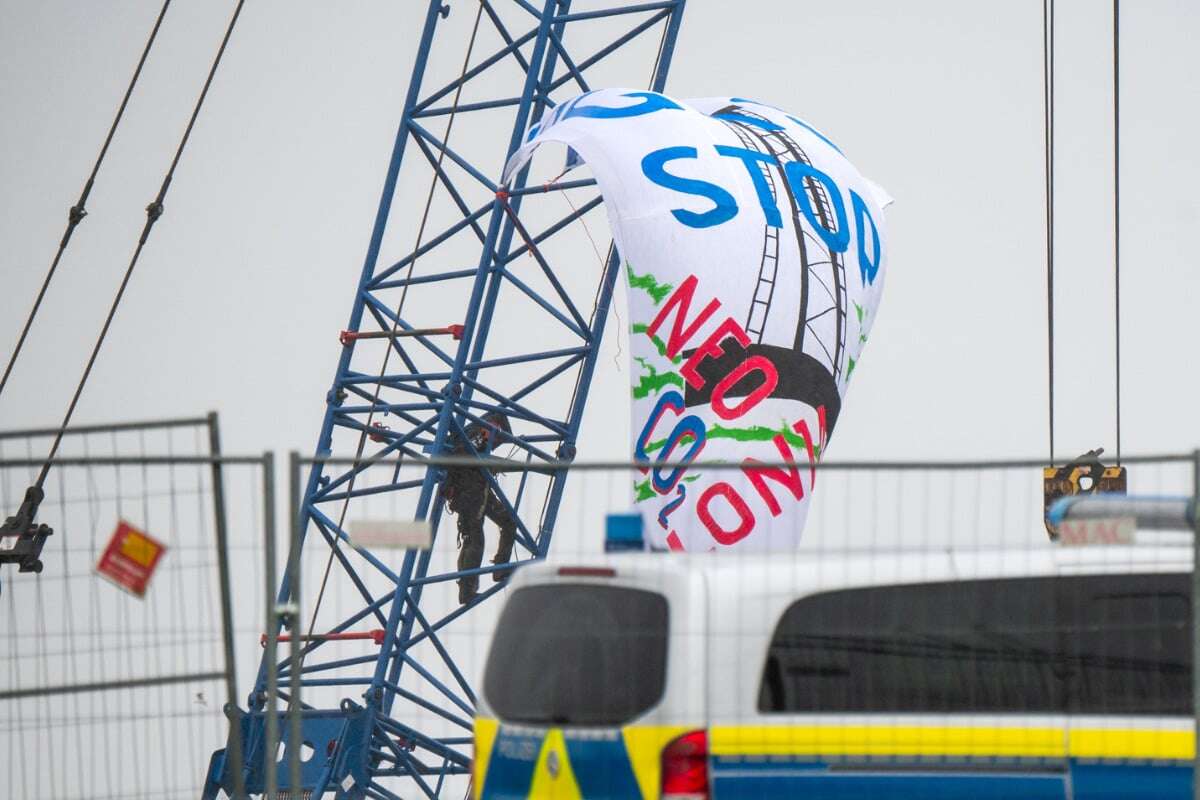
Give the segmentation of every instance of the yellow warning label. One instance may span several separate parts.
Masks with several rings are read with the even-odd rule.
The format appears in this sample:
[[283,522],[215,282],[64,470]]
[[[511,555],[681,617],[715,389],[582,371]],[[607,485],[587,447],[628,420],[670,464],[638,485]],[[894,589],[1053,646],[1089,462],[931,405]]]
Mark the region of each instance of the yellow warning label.
[[120,546],[120,553],[140,566],[148,568],[152,565],[159,552],[159,546],[154,542],[135,530],[129,529],[126,534]]

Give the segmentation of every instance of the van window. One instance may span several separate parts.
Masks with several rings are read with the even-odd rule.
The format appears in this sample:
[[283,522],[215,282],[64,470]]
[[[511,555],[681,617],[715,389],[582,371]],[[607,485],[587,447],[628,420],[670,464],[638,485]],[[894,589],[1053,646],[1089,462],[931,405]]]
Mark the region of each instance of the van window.
[[1067,710],[1073,713],[1108,714],[1192,714],[1191,575],[1140,575],[1121,577],[1117,582],[1085,578],[1072,581],[1073,591],[1064,591],[1060,598],[1060,614],[1072,622],[1072,635],[1065,640],[1064,662],[1067,666]]
[[511,595],[501,614],[487,662],[484,683],[485,697],[501,720],[537,724],[594,726],[615,726],[628,722],[653,707],[663,695],[666,673],[668,610],[666,598],[654,592],[593,584],[544,584],[519,589]]
[[1190,574],[1152,574],[1021,578],[873,587],[829,592],[800,599],[785,611],[774,633],[763,671],[758,708],[765,712],[1003,712],[1106,714],[1189,714],[1191,710],[1191,611]]

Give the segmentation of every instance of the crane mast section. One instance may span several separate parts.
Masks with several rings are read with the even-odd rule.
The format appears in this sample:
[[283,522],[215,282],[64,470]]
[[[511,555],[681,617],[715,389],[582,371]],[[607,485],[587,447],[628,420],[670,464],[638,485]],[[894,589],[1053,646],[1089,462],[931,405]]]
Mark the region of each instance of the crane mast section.
[[[298,547],[280,583],[276,606],[296,615],[285,628],[277,619],[267,635],[295,643],[296,660],[277,657],[278,699],[268,694],[269,655],[264,657],[246,710],[232,710],[231,735],[242,739],[247,790],[255,795],[271,787],[314,798],[443,796],[449,778],[470,773],[472,717],[477,695],[467,676],[476,671],[463,644],[476,607],[501,592],[509,562],[461,569],[446,538],[445,468],[426,461],[462,448],[468,429],[500,414],[511,426],[494,445],[513,466],[508,472],[485,472],[489,491],[515,524],[513,564],[547,554],[576,440],[621,259],[614,249],[598,264],[590,247],[563,247],[580,218],[600,208],[601,198],[590,178],[529,185],[527,166],[505,187],[498,183],[504,163],[547,108],[592,88],[593,79],[663,90],[686,0],[628,3],[575,0],[482,0],[446,5],[432,0],[425,11],[417,55],[335,371],[312,465],[301,487],[295,525]],[[434,546],[394,555],[351,546],[354,522],[380,509],[429,523]],[[210,764],[205,799],[233,784],[222,750]],[[477,596],[460,606],[454,584],[465,576],[483,579]],[[282,731],[281,757],[269,757],[268,728]],[[300,707],[296,730],[285,721],[287,703]],[[344,595],[334,608],[326,592]]]

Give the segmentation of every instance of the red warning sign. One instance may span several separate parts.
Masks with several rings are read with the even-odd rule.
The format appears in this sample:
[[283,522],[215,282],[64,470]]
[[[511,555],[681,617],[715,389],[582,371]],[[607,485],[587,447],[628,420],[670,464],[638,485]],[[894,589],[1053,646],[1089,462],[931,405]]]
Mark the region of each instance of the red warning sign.
[[123,520],[119,520],[118,525],[96,566],[98,573],[132,594],[142,598],[156,567],[166,549],[165,545]]

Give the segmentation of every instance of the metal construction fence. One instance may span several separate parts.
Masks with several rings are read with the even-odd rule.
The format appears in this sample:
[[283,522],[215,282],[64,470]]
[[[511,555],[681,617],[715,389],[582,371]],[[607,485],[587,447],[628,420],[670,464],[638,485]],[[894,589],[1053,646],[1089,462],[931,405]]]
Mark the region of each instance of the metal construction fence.
[[[714,651],[744,654],[744,660],[720,679],[737,685],[705,686],[706,693],[756,698],[743,709],[725,709],[726,731],[771,724],[799,732],[795,741],[725,743],[728,763],[794,755],[848,759],[857,770],[894,762],[911,771],[932,764],[961,770],[963,753],[1005,775],[1025,769],[1069,782],[1072,763],[1135,764],[1175,780],[1192,769],[1194,728],[1191,578],[1194,538],[1189,531],[1140,530],[1131,546],[1074,547],[1049,542],[1043,514],[1043,462],[1025,461],[823,463],[815,468],[816,485],[802,543],[794,553],[772,555],[773,568],[791,572],[769,595],[722,593],[709,599],[725,608],[699,629],[678,631],[680,636],[706,639]],[[278,654],[284,695],[303,690],[305,706],[333,709],[346,700],[362,702],[376,668],[389,656],[381,629],[394,595],[404,601],[420,586],[421,620],[394,692],[419,701],[406,707],[393,743],[409,754],[468,738],[502,602],[485,602],[460,615],[457,579],[477,573],[481,592],[499,601],[512,595],[489,560],[499,533],[487,520],[485,562],[478,570],[459,571],[455,518],[441,518],[424,577],[396,592],[395,576],[405,574],[407,551],[353,547],[352,540],[336,542],[337,558],[327,548],[306,547],[300,557],[301,608],[293,608],[310,640],[289,645],[303,663]],[[576,462],[538,465],[538,475],[559,468],[571,471],[548,557],[560,563],[589,563],[604,556],[607,515],[630,511],[650,464]],[[411,519],[414,511],[386,487],[419,481],[427,468],[487,467],[515,498],[531,475],[502,460],[411,459],[361,463],[351,502],[344,504],[339,528]],[[542,662],[523,662],[507,680],[525,686],[560,681],[564,668],[589,676],[562,691],[590,697],[630,673],[621,641],[593,642],[611,669],[597,673],[561,661],[582,626],[545,608],[534,617],[543,638]],[[1125,459],[1131,495],[1193,497],[1198,473],[1195,454]],[[805,608],[803,616],[825,622],[772,643],[758,627],[783,628],[785,609],[805,591],[824,597],[865,585],[880,588],[868,598]],[[1100,584],[1078,585],[1088,598],[1060,596],[1070,577],[1097,573],[1131,576],[1172,572],[1168,585],[1142,586],[1132,593]],[[753,588],[764,559],[751,551],[721,553],[723,580]],[[378,796],[463,796],[466,775],[436,784],[397,784],[378,789]],[[289,471],[293,499],[312,462],[292,454]],[[843,697],[842,705],[794,704],[815,694]],[[920,597],[904,594],[899,585],[946,584]],[[1095,615],[1058,619],[1055,612],[1082,603]],[[540,508],[514,509],[536,531]],[[673,555],[663,553],[663,584],[668,584]],[[742,470],[739,464],[691,464],[708,469]],[[980,575],[1012,579],[1002,586],[982,583]],[[695,718],[655,719],[670,725],[696,724]],[[969,747],[946,737],[978,739]],[[880,724],[864,735],[863,719]],[[550,647],[555,623],[563,637]],[[518,558],[534,558],[518,545]]]
[[[0,572],[0,717],[0,786],[7,798],[99,799],[197,797],[213,742],[224,740],[226,721],[221,708],[233,699],[239,682],[233,646],[260,628],[246,612],[261,603],[261,522],[264,486],[264,459],[221,457],[217,416],[71,428],[49,477],[39,519],[54,529],[42,551],[42,573],[19,573],[14,565]],[[0,507],[12,514],[40,466],[53,429],[0,432]],[[152,579],[142,596],[97,568],[117,529],[124,523],[164,548]]]
[[[713,590],[704,623],[671,632],[738,659],[701,677],[708,695],[751,699],[722,708],[722,763],[838,762],[840,774],[951,769],[983,763],[999,775],[1023,771],[1086,783],[1079,766],[1125,764],[1190,781],[1194,753],[1194,543],[1190,532],[1138,530],[1133,544],[1087,547],[1050,544],[1044,524],[1041,462],[1031,461],[819,464],[802,545],[764,569],[760,555],[736,550],[718,556],[726,589]],[[56,463],[41,516],[54,527],[41,574],[0,573],[0,718],[0,789],[12,798],[164,798],[200,796],[211,752],[227,743],[226,701],[246,709],[248,694],[262,683],[269,740],[252,755],[279,786],[296,785],[288,771],[330,759],[337,747],[304,738],[297,708],[336,709],[345,701],[359,702],[383,647],[375,620],[355,615],[368,597],[385,618],[408,550],[352,547],[298,549],[297,498],[311,461],[294,454],[277,477],[273,456],[233,457],[213,454],[208,418],[180,423],[88,429]],[[458,615],[456,519],[443,517],[426,557],[439,580],[423,585],[422,614],[435,631],[410,649],[396,688],[419,700],[401,718],[407,728],[447,741],[469,741],[476,701],[497,706],[484,675],[503,602],[514,594],[490,563],[498,530],[485,521],[487,548],[479,589],[493,599]],[[567,565],[604,559],[607,515],[631,511],[647,464],[574,462],[537,467],[570,471],[548,558]],[[558,654],[534,665],[515,664],[505,686],[556,686],[560,699],[612,691],[631,667],[621,638],[600,645],[585,670],[567,661],[581,621],[541,608],[530,652]],[[110,533],[122,518],[165,543],[167,552],[146,596],[139,600],[96,576],[94,568]],[[358,492],[346,509],[346,523],[411,520],[414,512],[385,487],[420,478],[428,468],[463,467],[461,459],[361,463]],[[1197,455],[1125,458],[1131,495],[1196,497]],[[36,435],[0,435],[0,504],[10,510],[39,462]],[[376,795],[462,797],[470,782],[466,773],[434,786],[395,786]],[[472,462],[506,483],[530,479],[507,462]],[[300,585],[296,597],[276,597],[290,556]],[[694,710],[663,709],[657,724],[695,725]],[[1132,592],[1111,581],[1083,580],[1094,574],[1131,576],[1141,581]],[[681,559],[661,553],[663,589]],[[350,581],[342,561],[375,564]],[[396,734],[397,749],[410,754],[415,744]],[[273,620],[290,617],[279,642]],[[536,525],[538,509],[515,509]],[[221,550],[228,551],[226,580],[221,579]]]

